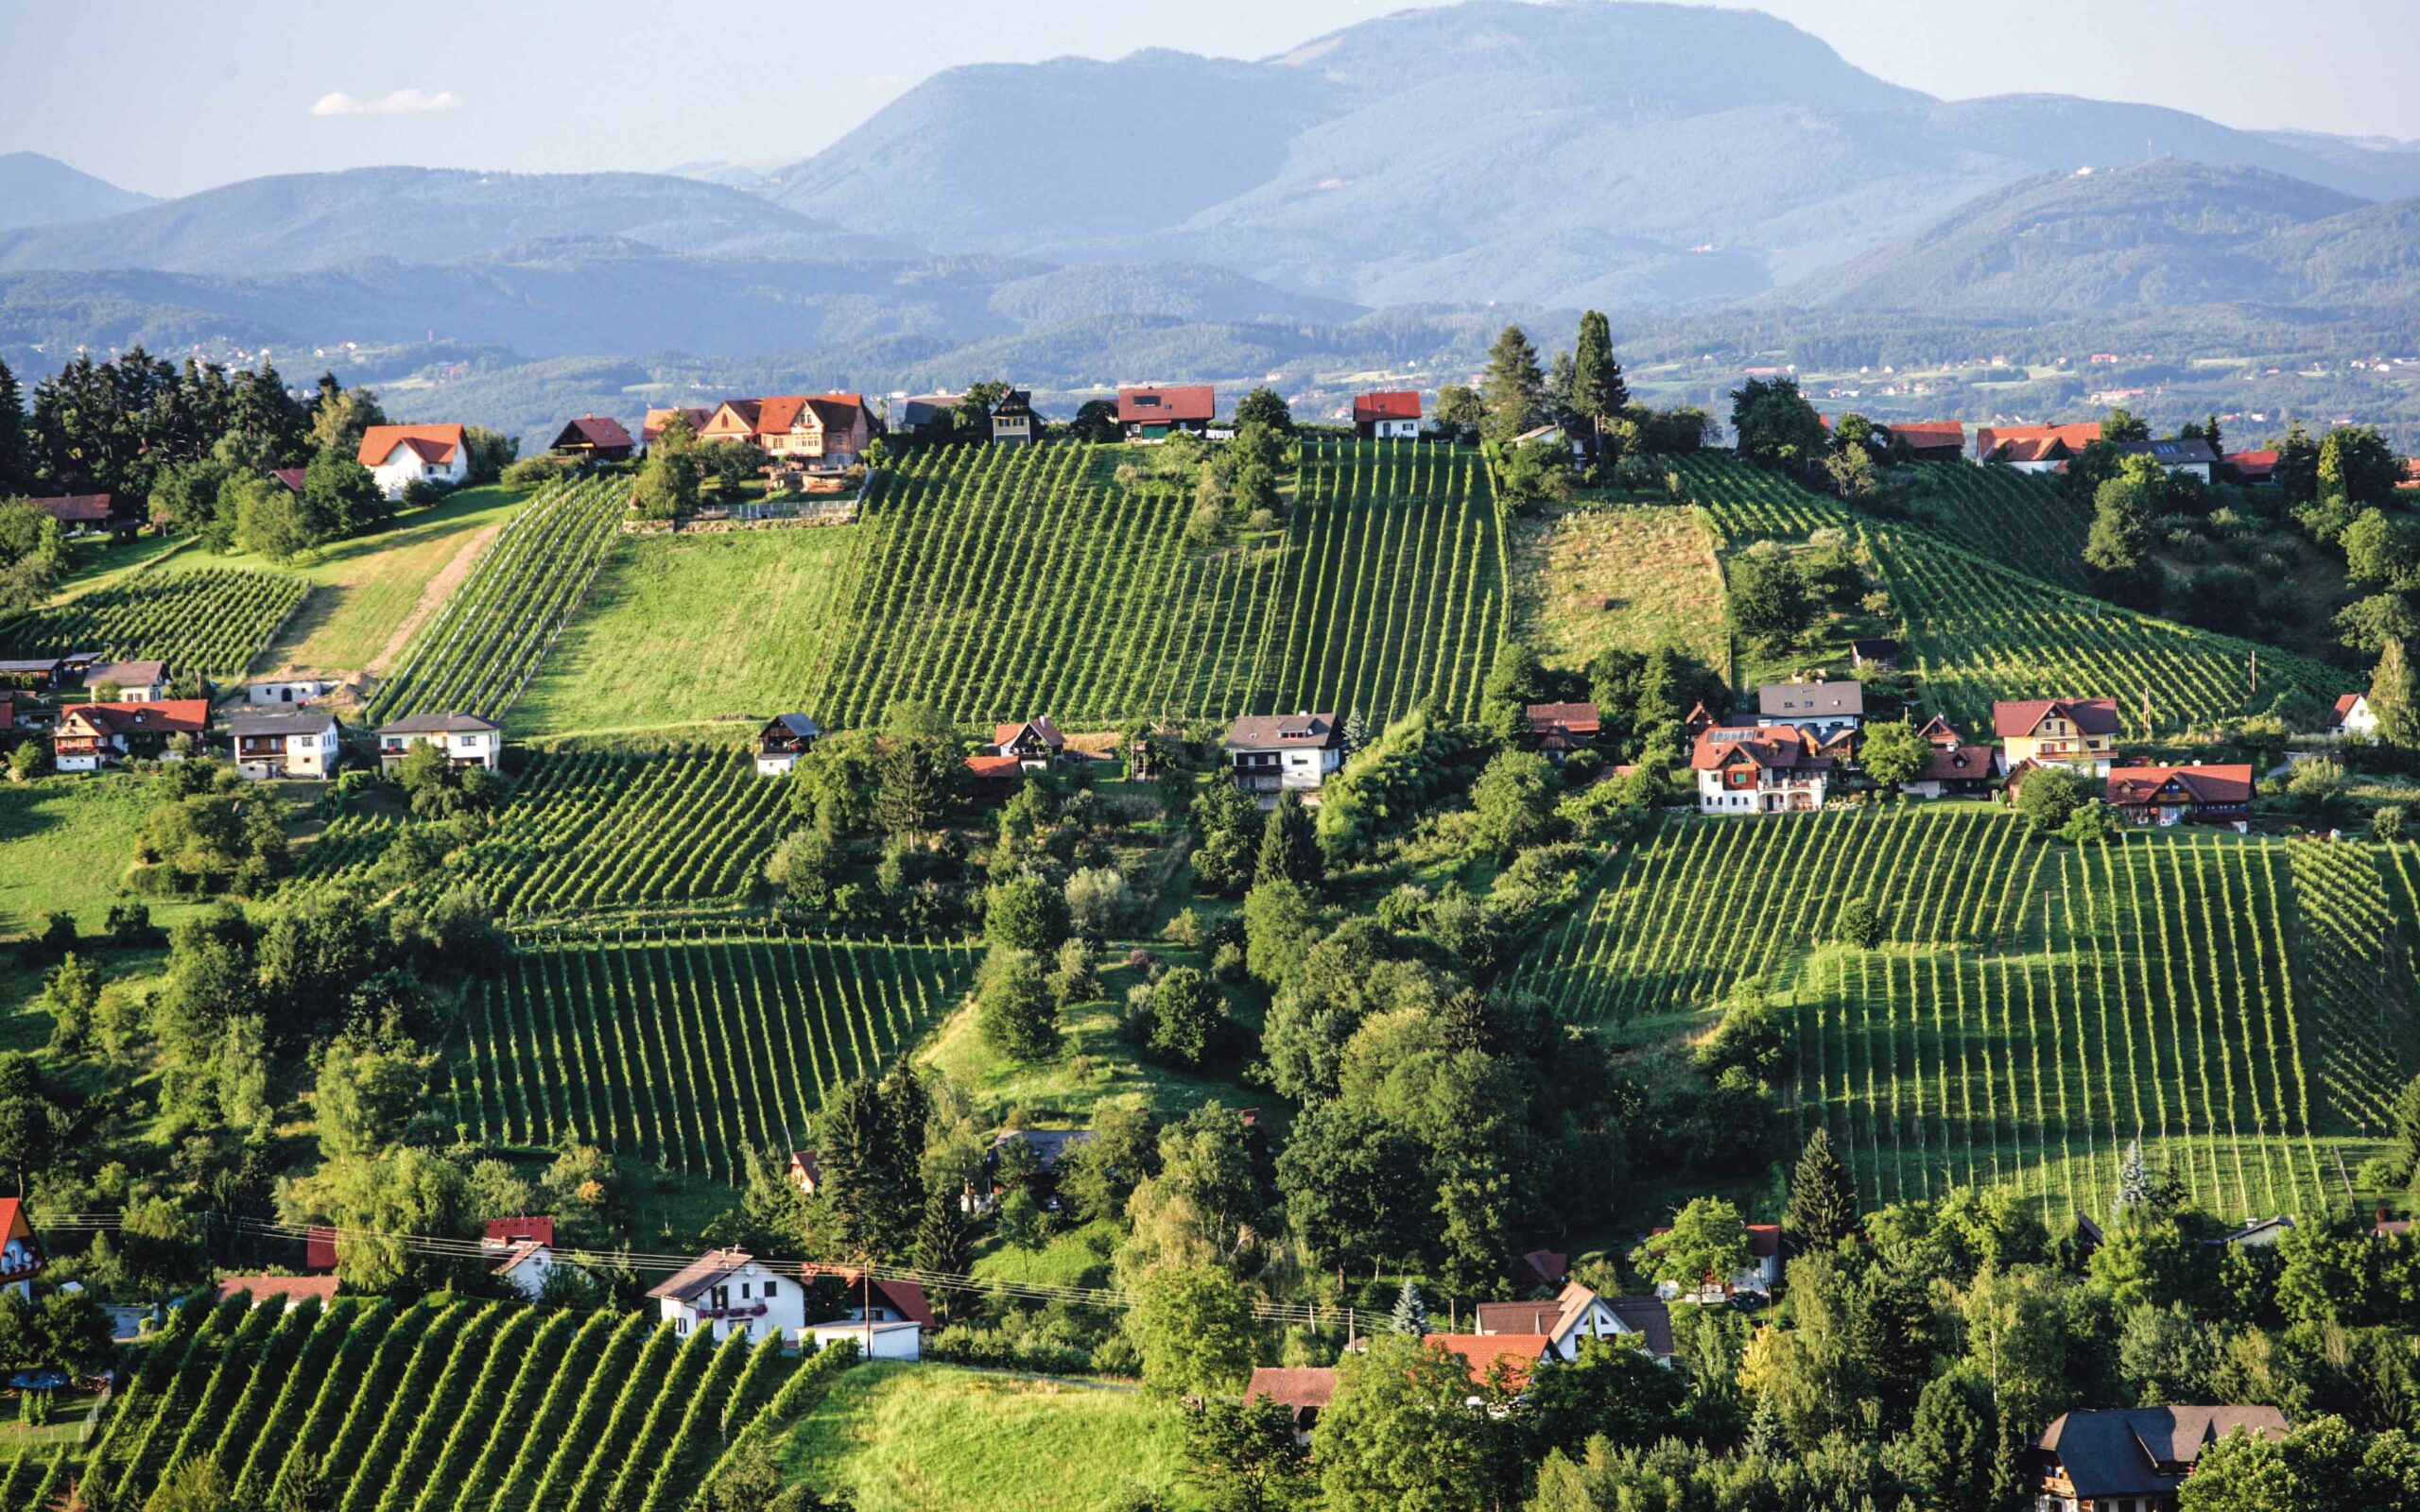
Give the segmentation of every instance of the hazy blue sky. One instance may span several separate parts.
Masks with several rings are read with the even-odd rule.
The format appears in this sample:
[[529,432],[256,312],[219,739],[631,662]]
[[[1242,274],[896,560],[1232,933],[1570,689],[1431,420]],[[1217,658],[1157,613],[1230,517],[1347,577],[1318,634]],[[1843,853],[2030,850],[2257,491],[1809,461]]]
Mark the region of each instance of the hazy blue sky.
[[[650,0],[0,0],[0,150],[40,150],[133,188],[169,195],[263,173],[394,163],[534,170],[665,167],[689,160],[785,160],[810,154],[928,73],[964,61],[1032,60],[1071,53],[1111,58],[1150,44],[1253,58],[1395,9],[1400,0],[1219,0],[1175,5],[1116,0],[792,0],[788,5],[668,5]],[[2014,92],[2054,92],[2177,106],[2235,125],[2420,137],[2420,36],[2409,0],[1770,0],[1762,8],[1822,36],[1851,61],[1893,81],[1950,97]]]

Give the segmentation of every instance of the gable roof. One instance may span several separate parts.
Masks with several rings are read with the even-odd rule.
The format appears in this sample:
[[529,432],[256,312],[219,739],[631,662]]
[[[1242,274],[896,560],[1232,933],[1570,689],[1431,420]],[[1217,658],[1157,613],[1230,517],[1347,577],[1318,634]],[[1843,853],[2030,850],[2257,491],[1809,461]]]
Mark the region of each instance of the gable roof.
[[1812,682],[1787,682],[1765,684],[1758,687],[1758,712],[1762,716],[1793,718],[1863,716],[1863,686],[1854,679],[1831,679]]
[[555,1219],[550,1215],[526,1215],[484,1219],[482,1225],[484,1245],[501,1246],[530,1243],[552,1246],[555,1241]]
[[1245,715],[1236,719],[1225,737],[1224,746],[1230,749],[1323,748],[1341,745],[1342,733],[1333,713],[1299,713],[1288,715]]
[[32,501],[62,524],[105,524],[118,514],[113,495],[107,493],[60,495],[39,498]]
[[2274,1407],[2241,1405],[2179,1405],[2154,1408],[2069,1412],[2053,1421],[2037,1441],[2037,1451],[2057,1460],[2081,1499],[2173,1492],[2184,1476],[2164,1467],[2191,1467],[2204,1448],[2238,1429],[2270,1439],[2283,1437],[2289,1425]]
[[1599,706],[1592,702],[1533,704],[1526,706],[1525,713],[1533,732],[1559,730],[1569,733],[1593,735],[1599,732],[1601,716]]
[[1568,1256],[1564,1253],[1540,1248],[1526,1253],[1519,1258],[1513,1272],[1516,1282],[1526,1273],[1536,1286],[1560,1287],[1568,1278]]
[[1021,760],[1014,756],[986,755],[974,755],[964,758],[964,765],[972,776],[977,779],[1013,778],[1022,771]]
[[2114,807],[2152,805],[2164,799],[2185,799],[2196,804],[2242,805],[2250,803],[2255,786],[2252,765],[2247,764],[2167,766],[2134,766],[2114,768],[2107,779],[2107,802]]
[[307,468],[286,468],[271,470],[270,476],[296,495],[301,495],[304,490],[307,480]]
[[[876,1276],[865,1283],[905,1319],[928,1329],[936,1325],[925,1291],[920,1283]],[[808,1263],[797,1267],[800,1280],[809,1280],[821,1277],[835,1278],[851,1289],[859,1288],[863,1273],[859,1268]]]
[[644,1294],[650,1299],[670,1299],[685,1302],[729,1276],[756,1263],[753,1256],[742,1249],[711,1249]]
[[2359,692],[2340,695],[2333,706],[2333,713],[2340,719],[2351,715],[2357,709],[2366,704],[2366,696]]
[[706,407],[690,407],[649,408],[643,418],[641,436],[643,441],[651,442],[659,437],[666,426],[676,417],[684,419],[692,432],[701,429],[713,412]]
[[821,737],[823,732],[821,726],[810,716],[802,713],[788,713],[774,715],[769,722],[769,727],[778,725],[793,736],[802,739],[813,739]]
[[1357,395],[1353,402],[1353,420],[1357,423],[1392,420],[1418,420],[1422,418],[1421,397],[1416,390],[1372,391]]
[[1242,1395],[1246,1402],[1263,1399],[1294,1409],[1325,1407],[1333,1397],[1338,1372],[1334,1367],[1254,1367]]
[[1215,388],[1210,385],[1121,387],[1118,391],[1117,417],[1121,424],[1185,422],[1207,422],[1216,417]]
[[2240,451],[2223,454],[2221,460],[2248,481],[2264,481],[2272,476],[2278,460],[2278,452],[2275,448]]
[[2029,736],[2054,712],[2073,723],[2084,734],[2115,735],[2120,727],[2115,697],[2103,696],[2079,699],[2050,699],[1995,702],[1993,709],[1995,737],[2002,739]]
[[2005,445],[2007,460],[2039,460],[2048,456],[2077,454],[2092,442],[2101,438],[2102,426],[2099,421],[2063,424],[1981,427],[1976,431],[1977,455],[1988,458]]
[[1995,774],[1995,752],[1988,747],[1935,742],[1929,744],[1926,763],[1911,781],[1950,782],[1985,780]]
[[147,686],[164,681],[166,677],[166,662],[155,659],[95,663],[85,671],[86,686],[93,686],[104,682],[114,682],[121,686]]
[[2220,458],[2204,438],[2188,437],[2120,443],[2119,450],[2123,455],[2146,455],[2167,467],[2215,465]]
[[71,704],[61,713],[59,728],[64,733],[73,724],[91,736],[105,737],[134,732],[184,733],[200,734],[207,730],[210,705],[208,699],[174,699],[147,702]]
[[1430,1333],[1424,1336],[1423,1345],[1443,1348],[1464,1358],[1474,1385],[1488,1385],[1501,1365],[1506,1384],[1516,1391],[1526,1386],[1531,1370],[1545,1358],[1553,1341],[1546,1334],[1462,1334]]
[[1063,748],[1066,743],[1064,735],[1046,714],[1019,722],[995,725],[991,744],[995,747],[1002,747],[1020,742],[1029,731],[1038,742],[1054,750]]
[[576,418],[568,421],[552,444],[559,447],[584,442],[597,449],[630,448],[633,443],[626,429],[615,419],[590,415]]
[[372,733],[380,735],[393,734],[470,732],[501,730],[501,725],[475,714],[458,712],[442,712],[408,715],[377,728]]
[[371,426],[366,430],[356,455],[360,464],[373,469],[387,461],[400,446],[407,448],[425,462],[442,464],[451,461],[464,443],[464,426],[458,423]]
[[1714,771],[1744,759],[1761,768],[1778,770],[1828,768],[1831,759],[1814,755],[1808,747],[1809,733],[1789,726],[1717,727],[1701,731],[1693,744],[1690,765],[1694,770]]
[[335,713],[324,708],[302,709],[272,708],[255,712],[238,709],[227,720],[229,733],[240,737],[286,736],[321,732],[339,723]]
[[1916,449],[1956,448],[1962,450],[1965,440],[1964,423],[1957,421],[1908,421],[1884,422],[1883,428],[1892,439]]

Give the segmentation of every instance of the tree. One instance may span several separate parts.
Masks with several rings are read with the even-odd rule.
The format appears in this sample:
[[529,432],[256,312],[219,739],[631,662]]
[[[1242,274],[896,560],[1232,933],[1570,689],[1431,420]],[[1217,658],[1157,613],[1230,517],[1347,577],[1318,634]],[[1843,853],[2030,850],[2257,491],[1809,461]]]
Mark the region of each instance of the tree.
[[994,946],[1041,956],[1051,954],[1069,933],[1069,909],[1063,893],[1043,877],[1029,872],[991,884],[984,895],[985,936]]
[[1307,1451],[1296,1439],[1291,1408],[1260,1397],[1241,1403],[1210,1397],[1187,1405],[1186,1458],[1193,1477],[1204,1493],[1211,1512],[1274,1512],[1295,1504],[1309,1488]]
[[1791,1178],[1785,1229],[1801,1250],[1827,1249],[1855,1234],[1859,1224],[1857,1193],[1849,1173],[1833,1151],[1827,1129],[1819,1124],[1807,1141]]
[[1150,1042],[1153,1053],[1181,1065],[1198,1068],[1227,1019],[1224,998],[1199,969],[1180,966],[1167,972],[1150,989],[1151,1025]]
[[1814,607],[1798,565],[1773,543],[1764,541],[1733,557],[1729,564],[1730,609],[1733,627],[1743,638],[1763,648],[1780,652],[1797,642],[1812,622]]
[[1643,1447],[1665,1437],[1680,1418],[1688,1384],[1685,1372],[1660,1366],[1643,1349],[1627,1341],[1583,1336],[1576,1361],[1538,1372],[1520,1400],[1532,1455],[1555,1450],[1577,1451],[1595,1440],[1623,1447]]
[[2118,816],[2099,799],[2084,799],[2072,812],[2056,833],[2063,841],[2078,847],[2105,843],[2118,837],[2122,832]]
[[1409,1276],[1402,1283],[1395,1302],[1391,1310],[1389,1324],[1392,1332],[1420,1339],[1430,1332],[1429,1314],[1416,1283]]
[[369,427],[389,421],[373,392],[366,388],[345,389],[331,372],[322,372],[310,404],[308,441],[314,451],[356,455],[364,434]]
[[280,562],[287,561],[317,545],[320,538],[312,529],[303,502],[279,483],[262,479],[232,479],[222,491],[222,510],[232,490],[236,548]]
[[[1276,1161],[1277,1183],[1290,1228],[1313,1257],[1338,1271],[1370,1267],[1412,1254],[1419,1248],[1428,1192],[1420,1143],[1400,1126],[1372,1108],[1331,1098],[1309,1103],[1296,1119]],[[1418,1293],[1407,1280],[1407,1294],[1417,1308]]]
[[323,451],[314,455],[306,471],[302,496],[305,527],[320,539],[355,535],[389,521],[394,511],[373,475],[351,455]]
[[1812,404],[1803,395],[1794,377],[1752,378],[1732,393],[1732,425],[1737,437],[1739,455],[1762,466],[1795,470],[1810,467],[1829,451],[1825,431]]
[[1446,385],[1440,387],[1433,420],[1441,429],[1462,433],[1474,433],[1483,430],[1487,421],[1487,408],[1477,390],[1467,386]]
[[836,1087],[817,1115],[818,1203],[828,1238],[839,1254],[850,1259],[889,1257],[904,1247],[917,1215],[912,1206],[921,1130],[914,1144],[903,1133],[879,1084],[861,1076]]
[[2094,495],[2095,516],[2086,539],[2084,560],[2103,573],[2125,574],[2139,568],[2148,546],[2152,520],[2166,508],[2169,486],[2166,472],[2152,457],[2126,456],[2117,474],[2100,485]]
[[1845,502],[1859,503],[1873,499],[1880,492],[1881,487],[1871,453],[1861,446],[1845,446],[1825,456],[1823,461],[1824,474],[1835,494]]
[[407,1039],[348,1033],[330,1042],[320,1055],[314,1099],[322,1158],[331,1161],[369,1160],[398,1142],[424,1108],[432,1058]]
[[987,957],[979,978],[977,998],[977,1021],[986,1041],[998,1053],[1018,1060],[1037,1062],[1054,1057],[1060,1047],[1059,1015],[1039,959],[1032,952],[995,946]]
[[464,1264],[452,1254],[423,1253],[407,1236],[473,1238],[464,1177],[458,1167],[430,1151],[404,1144],[371,1157],[337,1160],[323,1172],[328,1217],[341,1228],[364,1230],[349,1238],[339,1251],[338,1275],[351,1289],[377,1292],[407,1285],[437,1286],[455,1275]]
[[1239,431],[1248,427],[1259,427],[1279,436],[1289,437],[1294,434],[1294,422],[1286,400],[1273,388],[1264,385],[1253,387],[1237,404],[1234,420]]
[[27,442],[21,384],[4,361],[0,363],[0,497],[32,486],[34,471]]
[[2115,445],[2147,441],[2150,438],[2148,422],[2121,407],[2112,409],[2104,419],[2100,430],[2100,438]]
[[929,831],[958,796],[965,775],[958,736],[947,717],[928,703],[904,702],[892,706],[886,714],[883,735],[873,755],[876,782],[873,816],[884,833],[894,836]]
[[1470,790],[1476,819],[1472,840],[1478,849],[1502,856],[1544,839],[1553,826],[1558,797],[1554,771],[1546,757],[1536,751],[1502,750],[1489,762]]
[[1314,1432],[1313,1459],[1319,1469],[1325,1505],[1335,1512],[1475,1512],[1492,1504],[1495,1466],[1490,1451],[1490,1418],[1467,1404],[1473,1388],[1464,1358],[1404,1335],[1374,1335],[1366,1351],[1340,1366],[1336,1389]]
[[670,424],[649,449],[633,489],[632,512],[641,521],[669,521],[694,511],[700,502],[702,469],[693,447],[672,444],[672,428]]
[[2331,429],[2319,447],[2316,464],[2318,496],[2340,497],[2354,506],[2379,506],[2391,503],[2403,477],[2403,462],[2377,429],[2368,426],[2346,426]]
[[2282,501],[2290,508],[2310,503],[2318,494],[2320,448],[2299,422],[2293,422],[2286,435],[2271,443],[2278,455],[2271,478]]
[[1695,1198],[1679,1211],[1669,1228],[1648,1238],[1633,1258],[1653,1281],[1673,1283],[1685,1296],[1706,1287],[1728,1292],[1733,1277],[1747,1265],[1751,1257],[1749,1237],[1737,1208],[1728,1199],[1707,1196]]
[[1867,777],[1882,791],[1893,792],[1924,770],[1932,754],[1929,745],[1905,719],[1868,725],[1864,730],[1858,760]]
[[1917,1506],[1925,1512],[1991,1512],[1997,1505],[1996,1437],[1988,1384],[1961,1370],[1945,1373],[1927,1383],[1920,1395],[1909,1432],[1909,1450],[1918,1491]]
[[2038,766],[2027,771],[2017,788],[2016,807],[2038,833],[2055,833],[2065,826],[2074,812],[2090,797],[2085,778],[2071,768],[2059,765]]
[[1545,381],[1535,348],[1518,325],[1507,325],[1492,346],[1481,388],[1485,416],[1482,429],[1488,439],[1503,443],[1536,426],[1545,399]]
[[2403,638],[2392,636],[2384,643],[2369,686],[2368,702],[2377,723],[2379,739],[2388,745],[2403,749],[2420,748],[2420,674],[2415,674]]
[[1141,1357],[1144,1384],[1155,1392],[1176,1395],[1197,1392],[1232,1392],[1240,1386],[1252,1368],[1253,1329],[1251,1301],[1241,1283],[1224,1268],[1210,1264],[1169,1264],[1150,1268],[1133,1289],[1138,1300],[1126,1315],[1123,1331]]
[[1590,309],[1582,316],[1574,354],[1567,405],[1582,428],[1592,459],[1599,454],[1611,425],[1622,417],[1631,401],[1623,371],[1613,352],[1608,319],[1602,313]]
[[1295,791],[1284,791],[1264,824],[1253,874],[1255,886],[1274,882],[1289,882],[1314,886],[1324,878],[1324,863],[1319,847],[1315,820]]

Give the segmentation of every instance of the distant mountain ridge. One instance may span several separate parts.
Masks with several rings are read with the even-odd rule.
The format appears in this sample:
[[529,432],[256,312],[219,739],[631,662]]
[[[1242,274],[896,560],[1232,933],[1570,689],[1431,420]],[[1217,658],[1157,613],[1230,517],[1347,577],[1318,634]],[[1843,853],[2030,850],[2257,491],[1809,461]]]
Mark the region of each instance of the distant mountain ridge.
[[0,153],[0,231],[92,219],[136,209],[154,202],[152,197],[123,189],[52,158],[30,152]]

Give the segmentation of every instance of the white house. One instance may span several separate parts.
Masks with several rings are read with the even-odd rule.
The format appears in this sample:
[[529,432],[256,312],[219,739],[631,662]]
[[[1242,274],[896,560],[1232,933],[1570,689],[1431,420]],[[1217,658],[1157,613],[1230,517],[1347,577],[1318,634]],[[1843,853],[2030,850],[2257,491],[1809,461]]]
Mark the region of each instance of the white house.
[[46,1260],[20,1198],[0,1198],[0,1289],[14,1289],[21,1298],[30,1299],[31,1280],[45,1269]]
[[2377,736],[2377,722],[2364,693],[2353,693],[2341,696],[2336,701],[2327,721],[2327,733],[2333,736],[2375,742]]
[[879,1279],[867,1280],[859,1270],[829,1267],[808,1267],[808,1274],[835,1277],[843,1283],[849,1297],[841,1317],[810,1325],[805,1332],[821,1349],[840,1339],[854,1340],[864,1358],[913,1361],[920,1358],[922,1332],[935,1323],[924,1288],[918,1283]]
[[247,684],[244,691],[246,702],[251,705],[282,707],[309,702],[324,696],[337,686],[334,679],[310,677],[298,677],[265,680]]
[[660,1318],[675,1323],[677,1332],[684,1337],[701,1328],[712,1328],[720,1339],[736,1332],[756,1340],[774,1334],[794,1338],[805,1326],[805,1290],[799,1279],[780,1275],[741,1249],[713,1249],[650,1290],[646,1296],[658,1301]]
[[2210,480],[2221,459],[2204,438],[2188,438],[2119,443],[2120,455],[2150,456],[2171,477],[2188,472],[2206,484]]
[[1345,752],[1342,730],[1333,713],[1299,713],[1292,715],[1247,715],[1236,720],[1225,738],[1233,780],[1240,790],[1257,796],[1265,806],[1273,806],[1281,791],[1316,792],[1342,764]]
[[96,692],[106,683],[116,690],[110,702],[158,702],[166,698],[168,682],[165,663],[158,660],[97,662],[86,670],[84,680],[86,689]]
[[556,1263],[553,1249],[555,1226],[552,1216],[519,1216],[483,1220],[481,1249],[492,1272],[533,1300],[541,1297]]
[[357,453],[358,462],[372,472],[386,498],[398,499],[412,482],[424,482],[444,487],[458,486],[468,478],[468,452],[464,425],[453,424],[375,425],[367,428]]
[[1353,399],[1352,417],[1357,434],[1360,438],[1418,440],[1423,424],[1421,398],[1417,390],[1392,390],[1359,393]]
[[323,779],[333,776],[340,762],[340,725],[334,714],[322,710],[279,710],[268,712],[236,712],[229,719],[238,774],[249,780],[293,779]]
[[1734,816],[1818,811],[1824,806],[1836,759],[1817,752],[1815,733],[1791,725],[1706,728],[1697,735],[1690,763],[1697,777],[1699,813],[1711,816]]
[[[1740,1292],[1768,1297],[1782,1278],[1781,1231],[1778,1224],[1743,1224],[1750,1248],[1749,1261],[1725,1283],[1706,1282],[1693,1291],[1685,1292],[1670,1280],[1659,1281],[1655,1287],[1656,1297],[1667,1300],[1678,1298],[1702,1303],[1719,1302]],[[1668,1230],[1666,1226],[1651,1230],[1658,1235]]]
[[1477,1332],[1482,1335],[1538,1335],[1547,1339],[1549,1356],[1569,1363],[1577,1360],[1584,1338],[1633,1340],[1660,1364],[1670,1366],[1674,1351],[1669,1312],[1666,1301],[1655,1297],[1604,1297],[1578,1281],[1567,1281],[1554,1299],[1541,1302],[1481,1302],[1476,1308]]
[[414,746],[427,744],[439,746],[456,767],[477,765],[493,771],[498,767],[502,740],[502,726],[477,715],[458,713],[414,714],[380,727],[375,730],[382,770],[391,771]]

